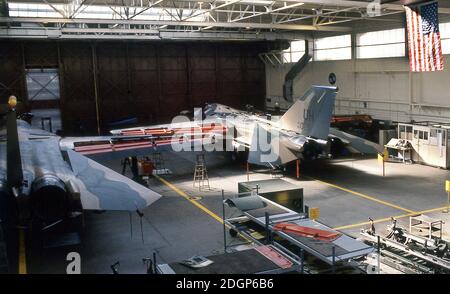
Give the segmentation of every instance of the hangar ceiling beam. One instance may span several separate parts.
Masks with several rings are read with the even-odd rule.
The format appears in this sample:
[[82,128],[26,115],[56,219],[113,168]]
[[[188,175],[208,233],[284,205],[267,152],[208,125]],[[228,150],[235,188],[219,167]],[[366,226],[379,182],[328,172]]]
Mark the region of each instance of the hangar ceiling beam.
[[[355,0],[237,0],[72,0],[9,0],[9,17],[0,18],[0,30],[9,37],[19,32],[18,37],[32,36],[36,33],[40,36],[50,35],[56,38],[79,38],[72,35],[97,36],[107,38],[131,38],[134,33],[137,39],[161,37],[162,33],[173,32],[183,33],[192,32],[212,33],[216,37],[223,33],[232,33],[245,35],[254,34],[297,32],[327,31],[332,32],[350,32],[354,26],[347,26],[343,23],[359,20],[378,20],[388,22],[399,22],[404,9],[402,5],[382,0],[380,14],[373,17],[367,12],[371,1]],[[449,5],[441,5],[440,12],[450,13]]]
[[261,12],[255,12],[253,9],[253,13],[251,15],[247,16],[241,16],[234,19],[230,20],[230,22],[235,22],[263,15],[269,14],[273,14],[273,13],[289,9],[297,8],[296,7],[304,5],[303,1],[298,3],[291,4],[289,5],[285,4],[284,6],[274,9],[273,10],[272,6],[265,6],[265,11]]
[[213,12],[218,9],[223,8],[227,6],[232,5],[236,3],[241,2],[241,0],[230,0],[232,1],[227,1],[224,3],[220,5],[216,6],[215,2],[214,1],[210,3],[210,7],[209,9],[201,10],[201,11],[197,13],[193,13],[192,15],[182,19],[180,20],[187,20],[192,18],[195,17],[206,14],[210,15],[211,12]]
[[200,21],[189,21],[145,20],[128,20],[122,19],[118,20],[100,19],[77,19],[55,18],[8,17],[0,17],[0,23],[25,23],[48,24],[85,24],[134,25],[143,25],[158,26],[162,25],[171,26],[181,26],[202,27],[213,26],[211,27],[234,28],[244,28],[267,29],[291,30],[310,31],[325,31],[344,32],[351,31],[351,27],[334,26],[322,27],[310,25],[292,24],[268,23],[242,22],[216,22],[210,21],[206,22]]
[[[338,7],[352,7],[366,8],[371,2],[358,1],[348,0],[301,0],[302,2],[310,4],[326,5]],[[381,4],[381,8],[384,9],[391,10],[404,11],[404,8],[402,4],[387,3]],[[450,8],[444,7],[439,7],[439,13],[447,14],[450,13]],[[297,0],[284,0],[287,2],[297,2]]]
[[43,0],[43,2],[53,9],[55,11],[61,15],[63,17],[67,17],[66,11],[58,9],[56,6],[49,2],[45,0]]

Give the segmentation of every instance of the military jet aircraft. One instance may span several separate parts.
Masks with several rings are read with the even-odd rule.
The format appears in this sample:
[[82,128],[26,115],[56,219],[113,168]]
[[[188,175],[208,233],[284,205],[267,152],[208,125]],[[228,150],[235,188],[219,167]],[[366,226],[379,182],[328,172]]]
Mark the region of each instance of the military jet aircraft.
[[[159,199],[161,195],[70,149],[60,145],[61,138],[52,133],[33,128],[26,122],[22,120],[16,120],[16,112],[12,108],[7,115],[6,127],[0,128],[0,205],[0,216],[4,222],[12,222],[24,226],[38,223],[41,229],[50,227],[54,224],[70,219],[74,213],[83,210],[110,210],[139,211]],[[11,107],[15,105],[13,100]]]
[[[100,142],[87,138],[77,142],[71,138],[64,139],[61,143],[66,147],[93,158],[100,158],[104,156],[111,156],[124,157],[132,151],[135,155],[145,155],[150,152],[175,151],[230,151],[234,154],[243,152],[247,155],[248,163],[276,168],[298,159],[303,160],[311,160],[322,156],[337,155],[345,149],[353,153],[375,154],[383,151],[379,145],[355,136],[330,128],[330,124],[337,92],[337,87],[321,86],[312,86],[304,95],[293,104],[283,116],[277,120],[273,118],[250,111],[242,111],[220,104],[208,104],[202,109],[196,109],[193,122],[184,116],[175,117],[171,124],[167,124],[124,129],[112,130],[113,137]],[[114,141],[115,136],[119,138],[130,138],[127,142]]]

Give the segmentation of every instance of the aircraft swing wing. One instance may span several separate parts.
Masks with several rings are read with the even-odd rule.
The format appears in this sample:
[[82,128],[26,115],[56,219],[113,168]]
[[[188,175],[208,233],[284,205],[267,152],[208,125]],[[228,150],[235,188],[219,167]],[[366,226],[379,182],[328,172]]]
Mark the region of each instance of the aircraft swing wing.
[[346,149],[353,153],[371,154],[375,154],[382,153],[384,148],[380,145],[376,143],[370,141],[357,136],[352,135],[348,133],[338,130],[334,128],[330,128],[330,137],[334,137],[340,139],[344,144]]
[[180,123],[176,123],[169,125],[160,125],[148,127],[112,130],[112,136],[87,137],[83,138],[63,138],[60,143],[62,147],[73,150],[90,158],[97,159],[121,159],[131,156],[145,156],[151,153],[179,150],[182,151],[202,150],[202,146],[218,144],[223,140],[227,128],[219,121],[216,120],[201,124],[196,122]]
[[78,153],[68,149],[67,152],[68,158],[73,171],[80,194],[80,198],[83,208],[87,210],[120,210],[133,211],[147,207],[163,196],[106,167]]
[[62,138],[60,142],[60,146],[65,149],[70,149],[80,154],[96,160],[102,160],[121,159],[132,156],[145,156],[154,152],[163,152],[171,149],[171,144],[170,140],[161,140],[157,142],[150,136],[99,136],[97,137],[70,137]]
[[[297,157],[294,153],[293,147],[288,144],[289,139],[282,134],[274,131],[259,124],[255,124],[252,136],[251,144],[249,150],[248,163],[266,166],[278,166],[297,159]],[[300,150],[303,146],[303,145],[299,146]]]

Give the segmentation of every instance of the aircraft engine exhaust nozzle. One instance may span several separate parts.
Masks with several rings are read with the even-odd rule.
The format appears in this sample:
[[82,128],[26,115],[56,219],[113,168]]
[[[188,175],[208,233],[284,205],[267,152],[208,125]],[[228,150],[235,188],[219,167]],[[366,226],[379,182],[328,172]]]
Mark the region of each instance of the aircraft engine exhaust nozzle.
[[303,153],[302,155],[303,159],[308,160],[313,160],[318,158],[322,151],[322,148],[317,142],[313,141],[308,141],[303,147]]
[[53,222],[64,218],[70,213],[70,196],[64,183],[60,178],[52,174],[46,174],[34,180],[32,186],[32,191],[30,200],[33,216],[45,222]]

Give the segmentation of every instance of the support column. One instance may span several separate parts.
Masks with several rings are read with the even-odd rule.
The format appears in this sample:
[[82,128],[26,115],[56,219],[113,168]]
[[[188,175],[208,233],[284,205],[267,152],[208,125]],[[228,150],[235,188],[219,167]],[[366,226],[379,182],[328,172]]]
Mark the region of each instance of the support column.
[[191,71],[191,65],[189,53],[189,49],[187,45],[185,45],[185,63],[186,69],[185,67],[186,75],[186,80],[187,84],[186,91],[186,100],[187,106],[191,109],[193,108],[192,99],[192,90]]
[[[156,117],[157,122],[158,121],[162,118],[160,114],[162,109],[161,104],[162,99],[163,101],[163,91],[162,78],[161,71],[162,71],[161,67],[160,52],[162,49],[161,45],[156,45],[155,48],[155,54],[157,69],[158,88],[158,92],[157,99],[158,109]],[[154,119],[152,116],[152,120]]]
[[249,163],[247,160],[246,167],[247,181],[249,181],[249,174],[250,168]]
[[60,43],[57,43],[57,48],[58,68],[58,72],[60,91],[59,108],[61,115],[62,130],[65,130],[65,119],[63,119],[63,115],[65,115],[65,109],[64,105],[65,99],[65,94],[64,81],[65,77],[64,72],[64,67],[62,63],[62,61]]
[[92,64],[93,74],[94,90],[95,104],[96,114],[97,128],[97,132],[99,136],[100,134],[100,122],[99,111],[98,92],[98,88],[97,69],[97,55],[96,48],[93,44],[91,48],[92,54]]

